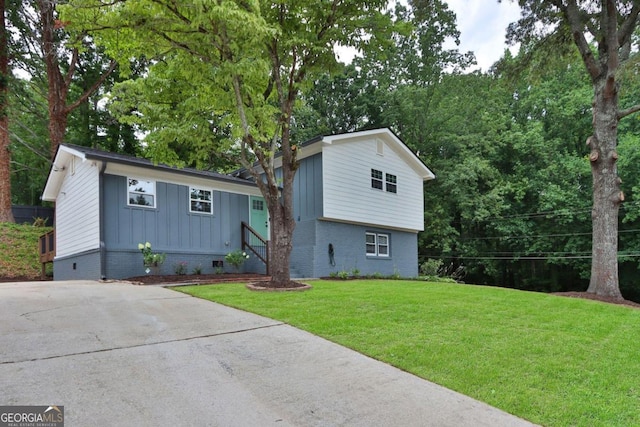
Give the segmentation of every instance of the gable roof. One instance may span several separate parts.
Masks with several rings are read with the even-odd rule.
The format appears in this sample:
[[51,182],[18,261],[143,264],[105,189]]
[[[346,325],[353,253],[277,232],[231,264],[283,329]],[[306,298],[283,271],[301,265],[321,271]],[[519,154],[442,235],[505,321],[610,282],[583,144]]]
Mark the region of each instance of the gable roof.
[[61,144],[58,148],[48,176],[42,196],[42,200],[51,201],[55,200],[64,179],[65,173],[58,173],[65,171],[70,162],[72,157],[80,158],[82,161],[89,160],[99,161],[105,163],[112,163],[162,171],[188,176],[203,178],[227,183],[244,185],[252,187],[255,187],[255,183],[249,180],[215,172],[199,170],[191,168],[181,168],[169,166],[165,164],[155,164],[151,161],[147,159],[121,154],[70,144]]
[[[427,166],[394,132],[387,128],[378,128],[375,129],[315,137],[300,144],[297,156],[299,160],[306,158],[321,152],[323,145],[327,145],[370,137],[381,138],[392,146],[405,161],[412,168],[421,176],[424,181],[435,179],[435,175]],[[243,176],[248,178],[250,176],[244,167],[231,173],[235,176]],[[275,157],[276,167],[281,167],[281,152],[277,152]],[[258,166],[257,162],[254,166]]]
[[[320,139],[324,144],[332,144],[351,141],[352,140],[366,138],[379,138],[383,140],[393,148],[404,161],[420,175],[424,181],[435,179],[435,175],[427,166],[394,132],[387,128],[374,129],[335,135],[325,136]],[[311,140],[309,144],[314,144],[319,141]]]

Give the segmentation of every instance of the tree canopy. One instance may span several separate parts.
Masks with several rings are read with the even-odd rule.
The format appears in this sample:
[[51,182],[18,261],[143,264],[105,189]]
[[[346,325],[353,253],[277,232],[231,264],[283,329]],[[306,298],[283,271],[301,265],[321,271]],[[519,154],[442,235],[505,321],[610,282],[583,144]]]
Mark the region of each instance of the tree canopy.
[[[303,89],[317,72],[336,68],[334,46],[338,44],[379,51],[388,41],[384,37],[393,26],[384,11],[385,1],[350,0],[281,2],[255,1],[194,2],[190,1],[142,1],[124,3],[73,1],[66,7],[65,18],[80,32],[88,31],[107,52],[124,65],[132,57],[144,57],[150,60],[146,78],[126,82],[127,87],[118,92],[123,98],[135,93],[142,105],[134,122],[143,121],[152,134],[148,139],[154,159],[175,163],[182,162],[176,148],[195,140],[190,146],[200,159],[213,153],[238,153],[237,160],[255,179],[265,199],[270,214],[272,259],[270,264],[272,283],[277,287],[289,283],[289,257],[292,247],[292,234],[295,223],[293,212],[292,189],[297,164],[296,145],[291,144],[290,128],[294,107]],[[275,153],[280,153],[278,167],[281,173],[276,173]]]
[[[276,239],[285,254],[279,277],[288,275],[285,261],[293,228],[288,187],[295,176],[297,145],[315,136],[389,126],[435,172],[437,179],[425,185],[425,231],[419,234],[420,263],[440,265],[440,272],[469,282],[545,291],[585,290],[594,276],[591,260],[600,256],[593,248],[611,247],[611,241],[593,244],[594,179],[605,169],[612,171],[606,216],[620,221],[615,261],[619,268],[619,287],[624,297],[639,300],[638,273],[640,253],[638,199],[640,189],[638,100],[640,89],[635,73],[637,61],[637,2],[602,2],[616,8],[616,17],[593,2],[558,1],[519,1],[524,17],[509,30],[510,40],[522,42],[518,55],[508,53],[487,72],[466,72],[474,55],[445,47],[444,41],[459,38],[454,15],[441,0],[419,0],[387,7],[383,2],[154,1],[117,2],[77,0],[55,10],[56,36],[68,48],[67,60],[77,48],[78,61],[68,88],[69,100],[77,100],[116,59],[118,73],[106,77],[102,86],[70,112],[65,138],[69,142],[142,155],[157,161],[225,172],[243,166],[257,177],[274,221],[280,224]],[[48,135],[48,89],[46,67],[35,39],[13,39],[11,69],[28,70],[30,78],[10,76],[8,108],[11,162],[12,202],[36,204],[49,168]],[[617,132],[614,146],[601,145],[609,139],[593,129],[600,75],[611,77],[618,107],[613,122]],[[352,64],[339,64],[334,57],[337,45],[360,49]],[[39,15],[24,15],[8,13],[10,27],[35,25]],[[612,34],[599,30],[616,26],[618,50],[603,47]],[[615,73],[611,74],[611,54],[615,50],[619,62]],[[281,163],[288,172],[280,175],[273,172]],[[72,62],[60,61],[63,75]]]

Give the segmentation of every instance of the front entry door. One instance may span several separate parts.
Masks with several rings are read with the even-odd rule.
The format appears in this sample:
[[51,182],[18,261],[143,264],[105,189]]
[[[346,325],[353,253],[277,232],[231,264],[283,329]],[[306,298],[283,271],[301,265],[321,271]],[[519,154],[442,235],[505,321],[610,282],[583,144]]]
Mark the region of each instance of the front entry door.
[[[264,198],[256,196],[250,196],[250,226],[266,240],[270,240],[269,229],[268,212]],[[253,244],[257,244],[257,242],[250,242]]]

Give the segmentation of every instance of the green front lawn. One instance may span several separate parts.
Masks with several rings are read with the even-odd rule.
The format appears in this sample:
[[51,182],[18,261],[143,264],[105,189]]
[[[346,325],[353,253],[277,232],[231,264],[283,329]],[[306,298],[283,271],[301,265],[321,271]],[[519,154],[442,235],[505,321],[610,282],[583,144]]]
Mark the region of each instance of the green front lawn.
[[477,399],[538,424],[549,426],[640,426],[640,310],[597,302],[507,289],[465,285],[428,283],[415,281],[359,280],[355,281],[314,281],[312,290],[303,292],[251,292],[239,284],[181,287],[176,290],[283,321]]

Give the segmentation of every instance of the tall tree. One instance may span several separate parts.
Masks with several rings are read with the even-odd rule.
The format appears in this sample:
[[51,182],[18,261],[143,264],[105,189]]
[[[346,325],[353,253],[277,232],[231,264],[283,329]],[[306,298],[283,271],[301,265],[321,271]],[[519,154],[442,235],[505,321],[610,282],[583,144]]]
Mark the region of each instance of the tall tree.
[[11,206],[10,153],[9,143],[8,96],[9,68],[8,41],[8,35],[5,18],[5,0],[0,0],[0,222],[14,222]]
[[[297,167],[297,146],[291,143],[290,127],[293,109],[302,90],[313,75],[336,66],[334,44],[379,47],[389,23],[382,12],[387,0],[300,0],[295,2],[244,0],[217,2],[196,2],[184,0],[144,0],[120,3],[79,0],[70,2],[69,19],[74,22],[85,21],[85,28],[115,31],[103,31],[100,36],[112,54],[126,58],[143,55],[155,59],[147,78],[160,78],[166,84],[177,82],[195,96],[190,102],[190,118],[202,113],[211,120],[222,115],[232,131],[230,143],[238,142],[240,150],[239,161],[255,179],[268,207],[271,223],[271,264],[272,286],[286,286],[290,282],[289,263],[295,219],[293,215],[293,181]],[[215,150],[221,147],[202,147],[206,150]]]
[[62,40],[66,23],[57,18],[56,6],[58,2],[50,0],[36,0],[35,5],[39,11],[40,21],[40,31],[42,55],[45,64],[48,84],[49,133],[51,148],[51,158],[54,157],[59,145],[63,142],[70,112],[82,105],[95,92],[118,64],[113,60],[107,67],[86,90],[74,99],[70,100],[70,91],[73,79],[80,61],[80,46],[85,40],[87,34],[77,34],[76,40],[71,40],[65,45]]
[[640,105],[634,105],[623,108],[619,105],[619,81],[618,74],[633,52],[632,37],[637,26],[640,4],[637,0],[603,0],[599,2],[570,0],[518,0],[522,10],[522,18],[516,23],[511,25],[508,32],[509,40],[521,40],[524,46],[557,46],[572,39],[580,54],[593,88],[593,133],[587,140],[593,182],[592,231],[592,262],[590,282],[588,292],[620,299],[618,267],[618,214],[620,205],[624,200],[617,171],[617,142],[618,123],[622,118],[640,111]]

